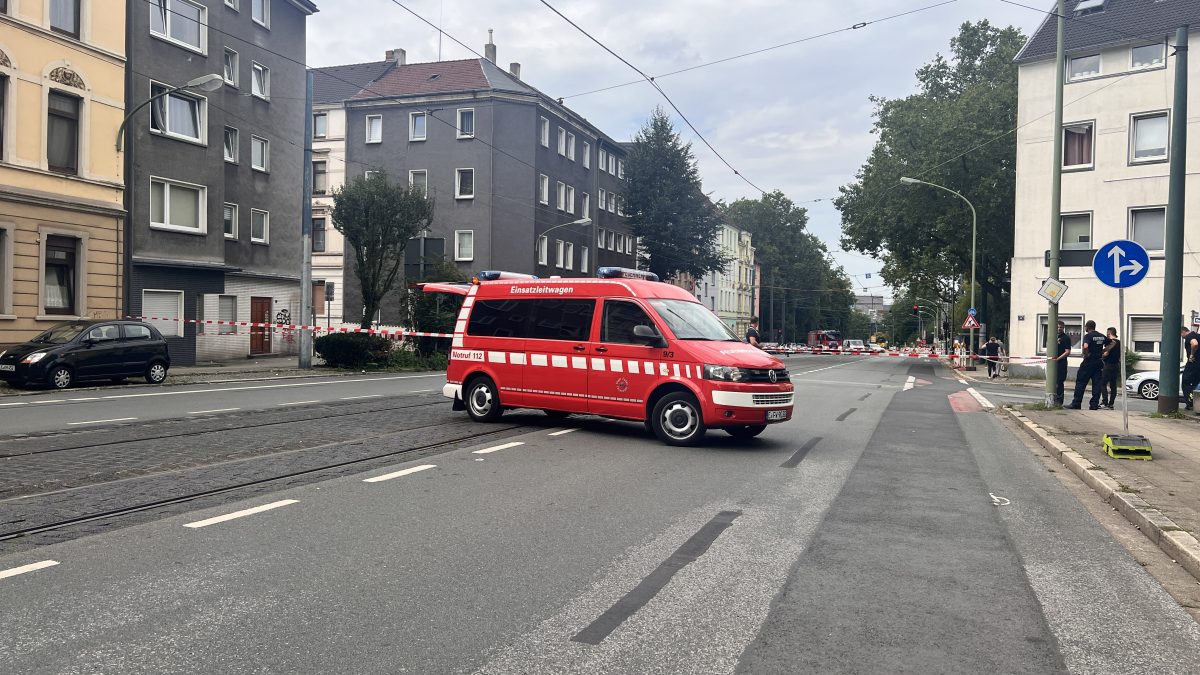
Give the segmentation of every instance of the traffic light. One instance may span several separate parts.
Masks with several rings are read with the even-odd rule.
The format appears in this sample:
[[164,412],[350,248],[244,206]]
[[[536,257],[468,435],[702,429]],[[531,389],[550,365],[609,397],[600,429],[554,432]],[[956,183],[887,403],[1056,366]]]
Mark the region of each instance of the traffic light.
[[912,315],[914,316],[918,316],[919,312],[919,305],[913,305],[912,310]]

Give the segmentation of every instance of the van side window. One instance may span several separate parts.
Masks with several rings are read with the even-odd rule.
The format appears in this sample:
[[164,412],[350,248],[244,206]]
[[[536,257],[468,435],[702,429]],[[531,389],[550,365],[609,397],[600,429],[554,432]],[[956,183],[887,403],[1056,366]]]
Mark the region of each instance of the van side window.
[[592,299],[539,299],[531,302],[534,307],[532,320],[528,337],[535,339],[585,341],[589,339],[596,301]]
[[510,300],[481,300],[476,302],[471,312],[466,334],[473,336],[517,338],[527,337],[528,319],[532,301]]
[[640,325],[655,326],[653,322],[642,308],[631,302],[606,300],[604,305],[603,324],[601,330],[601,341],[609,343],[632,344],[645,344],[645,340],[634,337],[634,327]]

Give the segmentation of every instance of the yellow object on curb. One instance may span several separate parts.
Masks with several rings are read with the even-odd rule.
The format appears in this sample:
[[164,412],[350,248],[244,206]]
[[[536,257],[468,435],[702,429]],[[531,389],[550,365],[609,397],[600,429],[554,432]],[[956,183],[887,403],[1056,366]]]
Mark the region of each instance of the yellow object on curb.
[[1104,434],[1103,443],[1106,452],[1111,458],[1127,459],[1139,459],[1148,461],[1152,460],[1152,445],[1147,437],[1139,435],[1128,435]]

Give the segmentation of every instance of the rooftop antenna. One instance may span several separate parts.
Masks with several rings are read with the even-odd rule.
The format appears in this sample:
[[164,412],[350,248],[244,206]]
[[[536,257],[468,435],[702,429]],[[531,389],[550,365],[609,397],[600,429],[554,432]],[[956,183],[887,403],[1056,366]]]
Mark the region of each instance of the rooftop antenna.
[[439,19],[438,28],[439,32],[438,39],[438,61],[442,61],[442,39],[443,33],[442,28],[444,20],[444,0],[439,3]]

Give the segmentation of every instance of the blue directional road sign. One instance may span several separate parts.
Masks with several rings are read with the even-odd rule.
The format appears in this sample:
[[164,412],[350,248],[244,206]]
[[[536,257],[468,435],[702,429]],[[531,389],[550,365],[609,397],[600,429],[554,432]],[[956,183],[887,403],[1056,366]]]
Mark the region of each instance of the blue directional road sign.
[[977,314],[976,308],[972,307],[970,308],[969,308],[967,312],[968,316],[974,317],[978,315]]
[[1093,269],[1096,276],[1105,285],[1119,289],[1134,286],[1145,277],[1149,269],[1149,258],[1145,249],[1138,243],[1128,240],[1116,240],[1106,244],[1096,251],[1093,261]]

